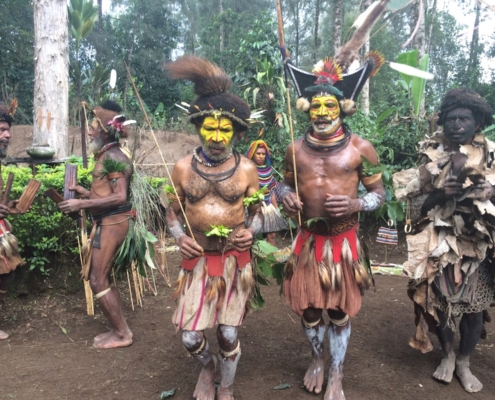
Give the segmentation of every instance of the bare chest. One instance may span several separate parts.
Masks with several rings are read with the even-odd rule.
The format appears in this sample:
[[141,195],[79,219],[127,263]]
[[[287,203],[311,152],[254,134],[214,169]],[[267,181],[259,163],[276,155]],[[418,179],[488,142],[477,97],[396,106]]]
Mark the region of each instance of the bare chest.
[[223,199],[225,202],[232,203],[238,202],[244,195],[247,189],[247,183],[246,179],[243,179],[242,175],[238,169],[232,176],[224,180],[220,180],[216,181],[215,177],[204,177],[196,172],[191,170],[188,176],[187,183],[183,185],[186,197],[189,202],[194,203],[211,196]]

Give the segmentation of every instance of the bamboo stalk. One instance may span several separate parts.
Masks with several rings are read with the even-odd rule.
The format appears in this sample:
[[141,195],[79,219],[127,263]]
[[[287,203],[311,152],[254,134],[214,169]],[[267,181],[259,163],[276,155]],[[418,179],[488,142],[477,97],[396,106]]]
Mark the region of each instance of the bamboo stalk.
[[133,300],[131,284],[129,275],[129,271],[128,270],[126,271],[127,277],[129,290],[131,303],[132,310],[134,311],[134,304]]
[[[295,153],[295,145],[293,128],[292,119],[292,115],[290,99],[290,94],[288,85],[287,72],[285,71],[286,67],[285,46],[282,14],[281,1],[277,0],[276,2],[278,25],[279,40],[280,46],[282,52],[284,67],[285,75],[286,97],[288,112],[289,127],[291,143],[292,153],[292,161],[294,173],[294,179],[295,191],[297,199],[299,200],[299,194],[297,176],[297,171]],[[298,222],[301,226],[301,214],[298,210]]]

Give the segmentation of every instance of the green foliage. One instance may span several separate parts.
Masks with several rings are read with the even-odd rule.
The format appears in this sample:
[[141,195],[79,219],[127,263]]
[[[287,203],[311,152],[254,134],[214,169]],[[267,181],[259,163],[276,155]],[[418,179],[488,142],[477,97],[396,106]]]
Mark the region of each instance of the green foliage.
[[257,191],[251,196],[243,198],[243,202],[244,206],[248,207],[255,204],[261,203],[264,199],[264,195],[268,189],[266,186]]
[[122,161],[114,159],[110,157],[106,157],[103,161],[99,179],[101,180],[102,179],[107,175],[111,173],[121,172],[123,173],[130,168],[130,165]]
[[211,225],[211,229],[205,232],[206,237],[212,236],[223,237],[228,237],[229,235],[233,230],[222,225]]
[[[8,217],[13,227],[13,232],[18,239],[20,252],[26,262],[29,271],[35,270],[43,275],[49,275],[55,265],[54,261],[59,260],[63,256],[79,265],[77,254],[77,227],[74,221],[60,212],[56,204],[42,194],[49,188],[55,188],[59,193],[63,193],[65,172],[64,164],[54,167],[50,167],[46,165],[38,165],[35,178],[42,184],[29,212],[21,215],[12,215]],[[5,182],[9,172],[14,172],[14,180],[11,195],[11,199],[19,198],[26,186],[28,181],[33,178],[32,169],[25,167],[6,166],[2,168],[2,174]],[[88,186],[91,181],[91,168],[85,169],[78,165],[78,180],[84,186]]]

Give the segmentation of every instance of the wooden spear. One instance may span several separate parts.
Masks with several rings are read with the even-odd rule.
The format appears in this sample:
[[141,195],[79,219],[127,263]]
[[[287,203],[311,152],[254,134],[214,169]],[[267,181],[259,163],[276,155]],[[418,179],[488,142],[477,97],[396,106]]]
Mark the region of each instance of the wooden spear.
[[164,165],[166,171],[171,185],[178,200],[179,206],[184,217],[186,225],[190,232],[192,240],[195,240],[193,231],[192,230],[179,197],[176,187],[173,181],[168,167],[160,147],[150,121],[147,114],[136,86],[135,86],[133,78],[128,65],[124,63],[126,68],[129,80],[130,81],[135,93],[141,108],[151,132],[156,146],[157,147],[162,160],[162,164]]
[[[295,145],[293,129],[290,97],[286,67],[286,61],[287,61],[284,37],[283,23],[282,14],[281,1],[277,0],[276,3],[277,9],[278,29],[280,48],[282,55],[284,70],[285,77],[286,97],[288,112],[289,128],[291,140],[294,179],[295,191],[297,199],[299,199],[299,194],[297,177],[297,173],[295,151]],[[298,210],[298,222],[300,226],[302,224],[301,219],[301,214]]]

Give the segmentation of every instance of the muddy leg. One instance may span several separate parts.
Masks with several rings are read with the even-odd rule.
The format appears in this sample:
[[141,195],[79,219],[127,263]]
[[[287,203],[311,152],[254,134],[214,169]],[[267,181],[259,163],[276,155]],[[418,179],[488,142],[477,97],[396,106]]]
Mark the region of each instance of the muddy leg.
[[454,350],[454,333],[447,325],[447,315],[443,312],[436,310],[441,323],[436,328],[436,332],[442,348],[443,357],[441,362],[433,374],[434,378],[447,383],[451,382],[455,368],[456,356]]
[[217,400],[233,400],[233,385],[237,367],[241,354],[240,343],[237,337],[238,333],[238,328],[233,326],[223,325],[219,325],[217,331],[217,336],[220,348],[220,361],[221,381],[220,386],[217,391]]
[[323,342],[325,331],[325,325],[322,318],[322,310],[320,309],[309,308],[304,311],[302,319],[301,319],[303,330],[311,346],[313,355],[313,359],[304,377],[304,385],[307,390],[317,394],[321,392],[324,378],[324,363]]
[[351,332],[351,324],[348,315],[342,312],[333,310],[328,310],[330,321],[328,331],[330,358],[330,366],[328,382],[324,397],[324,400],[345,400],[345,398],[342,386],[343,372],[343,365]]
[[200,362],[203,367],[198,379],[193,396],[196,400],[214,400],[215,396],[214,378],[216,363],[215,357],[210,353],[208,341],[206,339],[203,332],[195,331],[182,331],[182,341],[184,346],[189,353]]
[[459,354],[456,363],[456,373],[466,391],[471,393],[478,392],[482,389],[483,385],[470,371],[470,357],[474,350],[479,340],[483,326],[483,312],[476,313],[464,314],[461,320],[459,328],[461,336]]
[[[15,276],[15,271],[10,271],[9,273],[0,275],[0,307],[3,307],[4,298],[5,298],[8,289]],[[5,332],[0,330],[0,340],[8,339],[9,335]]]

